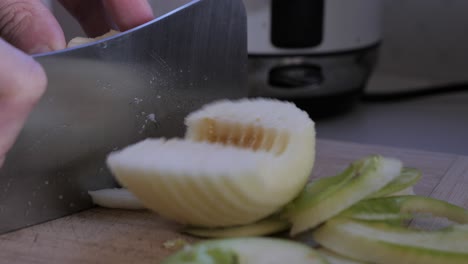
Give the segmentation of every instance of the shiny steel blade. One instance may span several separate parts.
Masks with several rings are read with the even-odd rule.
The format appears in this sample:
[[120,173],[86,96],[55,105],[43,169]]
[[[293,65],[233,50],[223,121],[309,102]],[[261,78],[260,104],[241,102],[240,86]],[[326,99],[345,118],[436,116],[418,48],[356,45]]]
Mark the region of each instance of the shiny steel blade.
[[182,136],[184,132],[183,119],[188,113],[213,100],[224,98],[238,98],[247,96],[247,62],[246,19],[244,7],[241,0],[197,0],[189,3],[153,21],[132,30],[92,44],[67,50],[35,56],[37,60],[45,67],[49,80],[48,90],[30,117],[0,172],[0,233],[6,232],[60,217],[92,207],[87,191],[117,186],[104,163],[108,153],[148,137],[165,137]]

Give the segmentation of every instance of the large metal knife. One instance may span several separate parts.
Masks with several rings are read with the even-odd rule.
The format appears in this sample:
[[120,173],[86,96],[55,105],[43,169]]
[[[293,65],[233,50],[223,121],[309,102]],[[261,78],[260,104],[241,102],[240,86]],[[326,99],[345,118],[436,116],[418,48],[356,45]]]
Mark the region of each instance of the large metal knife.
[[190,112],[211,101],[223,98],[238,98],[247,96],[247,34],[245,10],[241,0],[194,0],[140,27],[100,41],[79,47],[36,56],[37,60],[44,66],[49,80],[48,90],[31,115],[13,148],[8,155],[4,166],[0,171],[0,233],[6,232],[47,221],[87,209],[93,206],[87,191],[113,187],[116,183],[105,165],[105,157],[112,151],[148,137],[167,137],[182,136],[184,132],[183,118]]

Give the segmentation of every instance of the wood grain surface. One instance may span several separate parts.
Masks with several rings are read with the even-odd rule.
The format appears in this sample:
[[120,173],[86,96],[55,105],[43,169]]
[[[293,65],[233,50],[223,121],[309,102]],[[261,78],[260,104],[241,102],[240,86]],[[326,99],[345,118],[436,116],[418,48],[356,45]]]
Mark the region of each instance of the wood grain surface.
[[[130,211],[95,208],[80,213],[0,236],[0,263],[7,263],[11,264],[22,263],[46,264],[55,263],[127,263],[160,263],[162,259],[177,249],[164,247],[164,243],[180,237],[190,243],[198,240],[194,238],[180,234],[178,226],[157,216],[156,214],[145,211]],[[423,172],[423,178],[415,187],[415,192],[420,195],[429,196],[448,201],[468,209],[468,157],[441,153],[435,153],[413,150],[374,146],[324,140],[319,140],[317,146],[317,158],[311,178],[330,176],[345,168],[352,161],[370,154],[378,154],[397,158],[403,161],[406,166],[418,168]]]

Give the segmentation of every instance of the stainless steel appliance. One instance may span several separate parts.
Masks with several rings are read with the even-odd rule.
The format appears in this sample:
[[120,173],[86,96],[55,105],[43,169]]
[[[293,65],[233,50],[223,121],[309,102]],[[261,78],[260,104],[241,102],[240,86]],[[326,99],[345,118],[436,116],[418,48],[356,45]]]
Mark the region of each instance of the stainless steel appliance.
[[381,38],[381,16],[382,2],[378,0],[355,0],[349,1],[333,0],[244,0],[248,18],[249,87],[251,96],[272,97],[292,101],[315,117],[327,116],[350,109],[361,94],[376,62],[378,49]]

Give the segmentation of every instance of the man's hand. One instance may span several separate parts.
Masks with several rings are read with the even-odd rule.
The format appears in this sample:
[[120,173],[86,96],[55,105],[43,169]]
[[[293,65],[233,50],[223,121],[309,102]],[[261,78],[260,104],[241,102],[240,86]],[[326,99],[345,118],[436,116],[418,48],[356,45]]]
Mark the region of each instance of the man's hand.
[[30,112],[45,91],[47,81],[46,76],[41,66],[29,56],[18,50],[0,38],[0,131],[0,167],[2,166],[7,152],[12,146],[23,126]]
[[[40,65],[32,58],[20,51],[20,49],[30,54],[57,50],[65,48],[66,44],[63,32],[55,18],[40,0],[0,0],[0,168],[3,163],[7,152],[13,145],[31,111],[46,89],[47,79],[44,71]],[[153,19],[152,9],[146,0],[59,0],[66,9],[78,20],[89,37],[95,37],[108,32],[111,28],[121,31],[127,30]]]
[[[0,0],[0,36],[16,47],[30,54],[57,50],[65,48],[66,44],[63,32],[59,24],[49,10],[44,6],[40,0]],[[64,7],[76,18],[89,37],[95,37],[103,34],[107,32],[112,28],[120,31],[124,31],[149,21],[153,19],[152,9],[147,0],[59,0]]]

